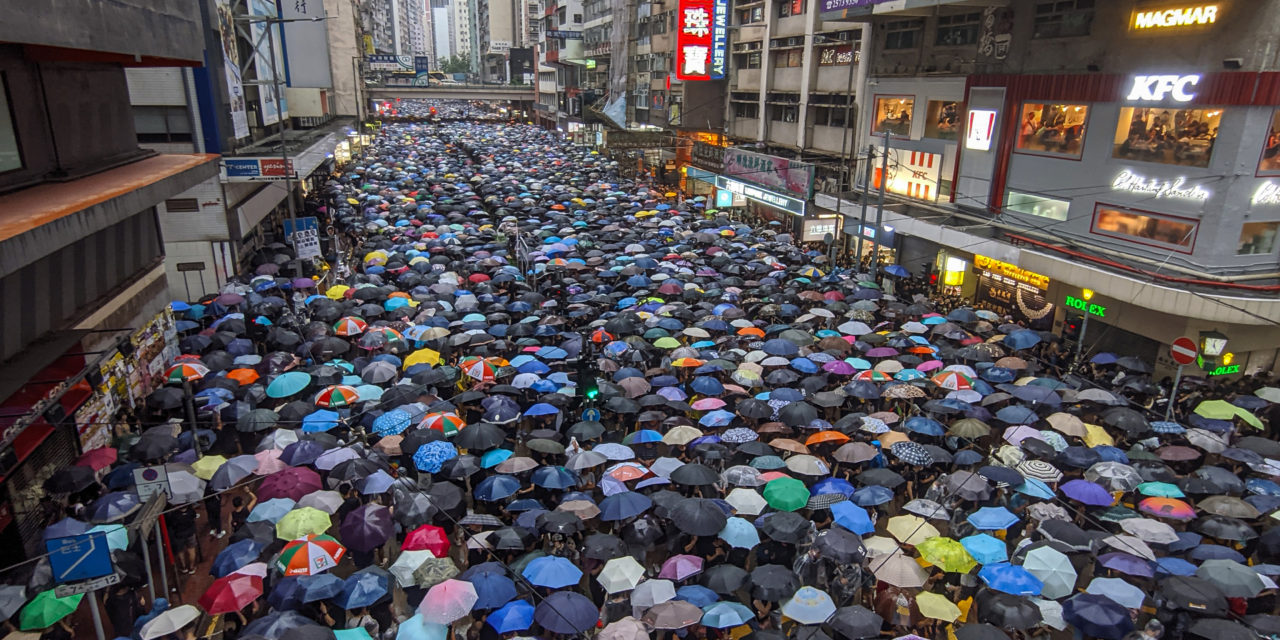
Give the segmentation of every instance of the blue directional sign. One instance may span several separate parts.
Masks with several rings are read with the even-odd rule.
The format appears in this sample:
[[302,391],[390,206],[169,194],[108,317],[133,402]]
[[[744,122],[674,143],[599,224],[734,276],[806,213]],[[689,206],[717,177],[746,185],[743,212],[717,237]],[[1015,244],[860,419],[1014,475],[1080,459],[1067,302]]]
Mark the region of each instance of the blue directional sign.
[[595,408],[587,408],[582,413],[580,418],[584,421],[599,421],[601,417],[601,413],[599,409]]
[[294,221],[287,219],[283,220],[284,233],[286,237],[291,237],[295,231],[307,230],[312,231],[318,231],[319,227],[317,217],[302,217],[296,219],[297,227],[294,227]]
[[46,545],[55,583],[64,583],[101,577],[113,573],[113,566],[105,532],[95,532],[80,535],[47,540]]

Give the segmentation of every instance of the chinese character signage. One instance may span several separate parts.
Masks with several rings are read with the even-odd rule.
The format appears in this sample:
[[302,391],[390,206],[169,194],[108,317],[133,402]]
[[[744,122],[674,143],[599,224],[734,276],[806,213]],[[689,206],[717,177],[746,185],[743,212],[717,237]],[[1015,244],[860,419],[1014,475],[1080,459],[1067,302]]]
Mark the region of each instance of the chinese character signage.
[[685,81],[700,81],[724,78],[727,32],[727,0],[681,0],[679,4],[677,42],[677,79]]
[[866,15],[870,14],[874,5],[884,3],[890,0],[821,0],[820,11],[822,19],[847,17],[859,15]]
[[814,177],[814,167],[810,164],[734,148],[725,150],[723,164],[723,174],[751,182],[769,189],[795,194],[807,198],[811,196]]

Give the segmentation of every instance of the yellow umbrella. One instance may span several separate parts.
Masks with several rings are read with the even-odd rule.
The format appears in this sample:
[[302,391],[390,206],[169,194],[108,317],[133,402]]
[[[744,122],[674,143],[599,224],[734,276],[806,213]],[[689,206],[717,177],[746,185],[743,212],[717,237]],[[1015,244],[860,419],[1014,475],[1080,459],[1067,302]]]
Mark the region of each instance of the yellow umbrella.
[[1086,432],[1084,438],[1086,445],[1090,447],[1103,446],[1114,446],[1114,441],[1104,428],[1098,425],[1090,424],[1084,424]]
[[343,299],[344,294],[351,288],[345,285],[335,285],[328,289],[325,294],[329,299],[336,300]]
[[228,461],[225,457],[218,455],[206,455],[191,464],[194,474],[199,478],[207,481],[211,478],[218,468]]
[[917,545],[917,549],[924,560],[946,572],[961,573],[966,573],[976,566],[976,562],[960,542],[948,537],[932,537]]
[[916,603],[920,614],[926,617],[952,623],[960,616],[961,612],[957,605],[943,595],[927,591],[917,594]]
[[933,526],[920,517],[913,515],[903,515],[890,518],[887,527],[888,532],[901,543],[913,545],[918,545],[930,538],[939,536],[939,531]]
[[293,510],[286,514],[276,525],[277,538],[283,540],[294,540],[310,534],[322,534],[332,526],[330,516],[323,511],[312,507],[301,507]]
[[1224,400],[1208,400],[1200,403],[1193,412],[1209,419],[1230,420],[1235,417],[1239,417],[1247,423],[1259,429],[1264,428],[1260,420],[1245,409],[1232,404]]
[[426,364],[432,366],[440,363],[440,355],[438,351],[424,348],[414,352],[405,358],[403,365],[405,369],[417,364]]

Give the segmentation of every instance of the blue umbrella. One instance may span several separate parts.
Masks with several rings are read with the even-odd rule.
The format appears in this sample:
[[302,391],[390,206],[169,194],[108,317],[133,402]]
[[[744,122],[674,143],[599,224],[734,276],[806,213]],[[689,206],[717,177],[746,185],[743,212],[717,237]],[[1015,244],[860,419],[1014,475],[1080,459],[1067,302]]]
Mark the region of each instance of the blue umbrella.
[[740,517],[730,517],[717,536],[726,541],[731,547],[749,549],[759,545],[761,541],[758,530],[753,523]]
[[906,268],[896,264],[882,266],[882,271],[887,274],[903,278],[910,277],[910,273]]
[[525,600],[513,600],[487,616],[486,621],[497,633],[504,634],[527,630],[534,623],[535,607]]
[[1018,596],[1038,596],[1043,588],[1043,583],[1031,573],[1019,565],[1012,565],[1005,562],[985,565],[979,572],[979,578],[993,589]]
[[1040,335],[1036,331],[1025,329],[1020,329],[1012,332],[1005,336],[1001,343],[1002,345],[1015,350],[1027,349],[1033,347],[1041,341]]
[[458,451],[451,443],[444,441],[431,441],[420,446],[413,456],[414,465],[420,470],[435,473],[440,471],[442,465],[445,461],[458,457]]
[[860,507],[868,507],[880,505],[890,502],[894,496],[893,491],[885,487],[877,485],[870,485],[857,490],[850,497],[850,501]]
[[273,498],[257,504],[247,518],[247,522],[267,521],[273,523],[277,522],[293,509],[296,504],[292,499],[286,498]]
[[545,466],[535,469],[531,477],[532,483],[537,486],[549,489],[564,489],[575,486],[578,482],[577,474],[562,466]]
[[652,429],[643,429],[638,431],[628,434],[623,439],[623,444],[629,445],[656,442],[660,442],[663,435]]
[[353,573],[344,580],[341,593],[334,598],[334,602],[344,609],[351,610],[374,605],[389,595],[390,581],[390,574],[378,567],[367,567]]
[[258,560],[265,546],[249,537],[230,544],[220,552],[214,559],[209,572],[214,576],[220,578]]
[[285,577],[274,586],[267,595],[267,602],[273,608],[279,610],[294,610],[302,607],[302,585],[297,577]]
[[835,523],[859,535],[864,535],[874,531],[875,527],[865,509],[851,502],[841,502],[829,506]]
[[1120,640],[1132,630],[1134,626],[1127,609],[1107,597],[1094,594],[1082,593],[1067,599],[1063,604],[1063,619],[1085,635],[1108,640]]
[[676,594],[675,599],[687,602],[700,608],[709,606],[720,600],[719,597],[713,590],[701,585],[691,584],[683,586],[676,590]]
[[772,339],[764,342],[761,348],[766,354],[781,356],[793,356],[798,354],[799,348],[796,344],[784,339]]
[[560,410],[554,406],[546,403],[537,403],[528,408],[524,413],[527,416],[534,416],[555,415],[561,412]]
[[89,525],[81,521],[69,517],[61,520],[47,527],[44,532],[44,539],[47,540],[84,534],[88,531]]
[[516,493],[521,487],[521,482],[514,477],[507,475],[494,475],[485,478],[474,487],[474,494],[477,499],[491,502],[504,499]]
[[279,375],[269,383],[266,389],[267,396],[273,398],[284,398],[300,392],[313,382],[310,374],[299,371],[291,371]]
[[717,379],[705,376],[698,376],[693,379],[690,384],[690,388],[695,392],[707,396],[718,396],[724,394],[724,388],[722,383]]
[[502,607],[514,599],[517,595],[514,582],[504,574],[497,572],[479,572],[466,579],[474,585],[478,598],[472,609],[488,610]]
[[1158,558],[1156,564],[1156,574],[1190,576],[1195,574],[1197,567],[1196,565],[1181,558],[1169,556]]
[[1019,522],[1019,518],[1004,507],[983,507],[968,515],[967,521],[979,530],[998,530],[1007,529]]
[[496,466],[513,455],[513,451],[505,449],[494,449],[484,453],[481,457],[480,462],[482,468],[488,469]]
[[741,603],[725,601],[727,602],[719,602],[703,607],[703,616],[700,623],[707,627],[721,629],[736,627],[747,623],[754,619],[755,615],[753,611]]
[[601,512],[600,517],[602,521],[618,521],[637,516],[651,508],[652,502],[648,497],[642,494],[630,491],[624,491],[604,498],[599,504]]
[[286,446],[279,457],[280,461],[290,466],[303,466],[313,464],[325,450],[323,445],[313,440],[299,440]]
[[561,634],[575,634],[582,633],[596,625],[600,614],[598,607],[586,596],[572,591],[558,591],[543,599],[535,609],[534,618],[543,628],[552,633]]
[[373,473],[358,481],[357,488],[361,495],[375,495],[384,493],[389,490],[396,481],[385,470],[379,469]]
[[303,418],[302,429],[303,432],[320,432],[327,431],[336,427],[340,416],[337,412],[323,409],[314,412],[308,415]]
[[108,547],[112,551],[123,550],[127,549],[129,542],[128,530],[125,526],[118,524],[101,524],[91,528],[85,533],[95,533],[100,532],[105,534]]
[[907,419],[904,424],[905,428],[909,431],[931,436],[945,436],[945,429],[941,423],[934,419],[922,416],[916,416]]
[[1023,482],[1015,487],[1015,491],[1036,498],[1048,500],[1054,498],[1055,494],[1053,490],[1044,482],[1035,478],[1025,478]]
[[1000,420],[1008,424],[1031,424],[1038,420],[1038,415],[1031,409],[1021,405],[1015,405],[1002,408],[995,414],[995,418]]
[[816,483],[810,488],[811,494],[815,495],[826,494],[840,494],[849,497],[853,496],[856,491],[855,487],[849,482],[842,478],[828,477]]
[[393,409],[374,419],[373,426],[373,432],[377,435],[381,436],[396,435],[403,433],[410,426],[412,419],[411,415],[407,412],[399,409]]
[[343,591],[345,584],[343,580],[330,573],[322,573],[317,575],[299,576],[298,581],[301,591],[301,602],[308,603],[333,598]]
[[720,409],[709,412],[699,420],[699,424],[709,427],[723,427],[728,425],[737,417],[734,413]]
[[577,584],[582,576],[582,571],[575,566],[569,559],[558,556],[542,556],[531,561],[522,572],[522,576],[534,585],[556,589],[566,587]]
[[960,539],[961,544],[977,562],[985,565],[1008,561],[1007,545],[1004,541],[986,534],[978,534]]
[[102,523],[121,520],[140,508],[141,502],[135,492],[116,491],[105,495],[95,500],[89,511],[89,517],[92,521]]

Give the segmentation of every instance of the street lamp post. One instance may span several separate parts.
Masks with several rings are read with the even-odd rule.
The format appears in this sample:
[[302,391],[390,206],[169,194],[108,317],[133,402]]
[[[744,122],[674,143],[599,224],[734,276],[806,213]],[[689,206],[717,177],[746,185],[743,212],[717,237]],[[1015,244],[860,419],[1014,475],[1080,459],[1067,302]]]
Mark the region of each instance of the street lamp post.
[[[1081,326],[1080,332],[1077,338],[1076,351],[1072,368],[1074,369],[1080,365],[1083,349],[1084,340],[1087,332],[1089,313],[1086,305]],[[1083,288],[1081,294],[1082,299],[1086,301],[1090,301],[1094,295],[1093,289]]]

